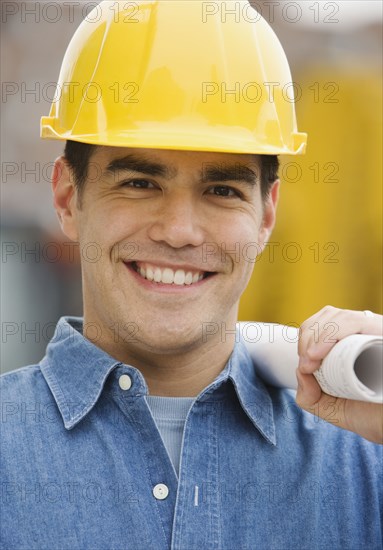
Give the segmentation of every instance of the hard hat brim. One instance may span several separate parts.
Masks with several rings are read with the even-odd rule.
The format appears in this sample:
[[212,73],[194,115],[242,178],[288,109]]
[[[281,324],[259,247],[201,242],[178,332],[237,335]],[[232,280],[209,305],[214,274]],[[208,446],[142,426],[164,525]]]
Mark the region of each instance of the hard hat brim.
[[185,128],[154,130],[150,128],[145,128],[124,132],[119,131],[114,133],[109,131],[104,134],[88,134],[76,135],[71,132],[60,132],[54,129],[54,120],[49,117],[41,117],[41,138],[45,139],[68,140],[97,145],[137,148],[182,150],[247,154],[284,155],[298,155],[306,153],[307,134],[297,132],[292,135],[292,142],[289,147],[284,143],[273,147],[266,138],[264,143],[249,133],[239,137],[238,128],[235,135],[231,135],[230,129],[216,128],[214,132],[211,128],[206,128],[204,133],[192,132],[190,128]]

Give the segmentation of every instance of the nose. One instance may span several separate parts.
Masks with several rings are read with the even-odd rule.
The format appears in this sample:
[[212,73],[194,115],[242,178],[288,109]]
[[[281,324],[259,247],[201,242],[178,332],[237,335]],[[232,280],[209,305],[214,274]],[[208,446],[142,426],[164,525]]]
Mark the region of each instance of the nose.
[[202,228],[202,206],[197,204],[195,200],[184,189],[170,193],[164,197],[158,210],[155,215],[155,219],[149,229],[149,236],[153,241],[166,243],[174,248],[181,248],[189,245],[194,246],[201,246],[204,241],[204,232]]

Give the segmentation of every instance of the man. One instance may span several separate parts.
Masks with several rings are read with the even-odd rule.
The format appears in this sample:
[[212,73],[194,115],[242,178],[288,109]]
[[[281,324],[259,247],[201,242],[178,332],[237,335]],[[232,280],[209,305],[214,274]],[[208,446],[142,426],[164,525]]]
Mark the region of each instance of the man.
[[[312,374],[334,344],[326,342],[324,326],[331,321],[338,327],[337,340],[354,333],[378,334],[381,329],[381,316],[326,307],[301,325],[298,404],[316,415],[300,410],[290,392],[266,386],[256,374],[244,346],[235,342],[238,301],[249,280],[254,263],[232,251],[254,242],[261,253],[273,229],[279,188],[277,155],[303,153],[306,137],[296,131],[294,107],[277,93],[271,103],[262,83],[292,81],[282,48],[268,25],[243,3],[247,19],[222,21],[220,12],[203,13],[204,2],[156,2],[101,4],[100,18],[91,17],[78,28],[65,56],[58,86],[62,96],[42,122],[42,136],[67,140],[64,156],[56,161],[53,177],[54,204],[64,235],[79,243],[82,259],[84,318],[61,318],[42,363],[4,375],[2,395],[6,405],[3,427],[2,458],[2,548],[71,549],[118,548],[141,549],[368,548],[381,548],[381,406],[333,398],[321,392]],[[229,87],[238,81],[241,97],[230,102]],[[205,328],[215,322],[226,331],[208,335]],[[309,328],[319,323],[319,339]]]

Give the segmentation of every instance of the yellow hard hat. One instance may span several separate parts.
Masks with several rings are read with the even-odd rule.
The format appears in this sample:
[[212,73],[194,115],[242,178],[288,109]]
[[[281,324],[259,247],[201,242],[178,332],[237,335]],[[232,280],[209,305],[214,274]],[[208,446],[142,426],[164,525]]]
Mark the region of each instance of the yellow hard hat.
[[76,141],[98,145],[258,154],[302,154],[305,150],[307,135],[297,131],[293,92],[294,88],[288,63],[280,42],[267,22],[245,1],[208,2],[197,0],[137,0],[133,2],[101,2],[78,27],[66,51],[49,116],[41,118],[41,137]]

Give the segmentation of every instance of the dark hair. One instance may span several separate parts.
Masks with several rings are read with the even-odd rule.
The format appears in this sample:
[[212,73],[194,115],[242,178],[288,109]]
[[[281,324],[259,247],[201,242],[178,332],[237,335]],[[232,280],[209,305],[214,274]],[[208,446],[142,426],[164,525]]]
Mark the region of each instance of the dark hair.
[[77,189],[80,202],[85,187],[85,183],[87,178],[90,159],[92,155],[96,152],[97,147],[96,145],[68,140],[66,143],[64,151],[64,156],[70,167],[73,173],[74,182]]
[[[73,172],[75,184],[78,191],[79,203],[81,206],[81,200],[88,174],[89,163],[91,156],[95,153],[97,146],[95,145],[67,140],[65,148],[64,155],[69,165]],[[260,158],[261,164],[261,192],[262,200],[265,201],[275,180],[278,178],[279,160],[276,155],[256,155]]]
[[262,200],[265,201],[269,194],[273,183],[278,179],[279,164],[279,159],[277,155],[258,155],[260,159],[261,163],[261,192]]

